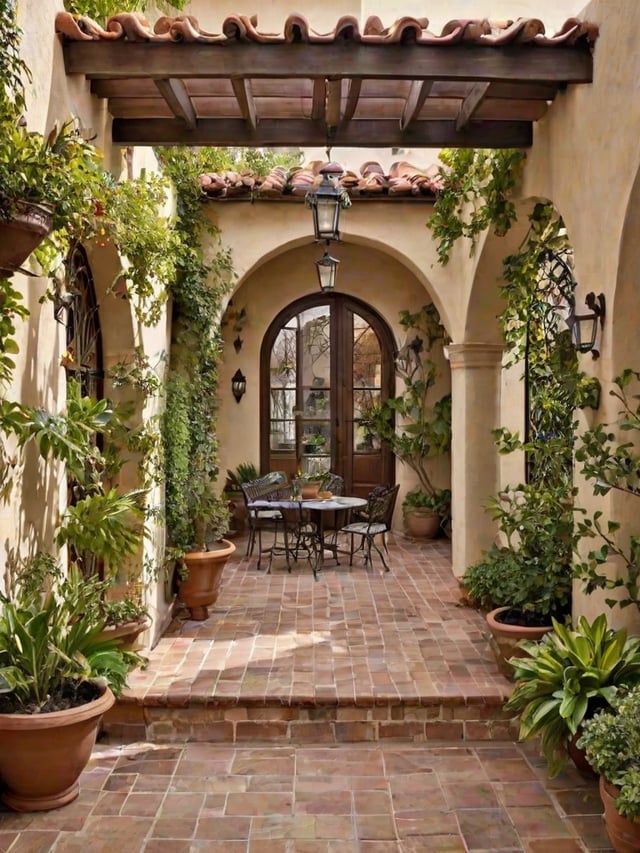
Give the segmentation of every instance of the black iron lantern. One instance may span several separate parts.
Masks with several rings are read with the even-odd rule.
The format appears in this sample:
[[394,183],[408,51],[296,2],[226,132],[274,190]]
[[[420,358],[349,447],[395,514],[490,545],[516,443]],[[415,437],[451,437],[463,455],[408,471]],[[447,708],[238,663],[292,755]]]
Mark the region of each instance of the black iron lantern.
[[594,359],[598,359],[600,352],[600,335],[604,322],[606,306],[604,294],[601,293],[597,295],[593,292],[586,294],[585,302],[590,313],[580,314],[571,313],[566,321],[571,331],[574,348],[579,352],[584,353],[591,352]]
[[323,180],[318,188],[308,192],[305,198],[307,205],[311,207],[313,216],[314,234],[316,241],[328,240],[340,240],[339,223],[341,207],[342,191],[337,185],[339,176],[344,172],[340,164],[330,163],[319,170]]
[[233,396],[238,404],[246,391],[246,378],[238,368],[232,378],[231,385]]
[[339,260],[333,257],[325,250],[323,257],[315,262],[316,264],[320,289],[324,292],[333,292],[335,288],[335,284],[337,272],[337,268],[340,262]]

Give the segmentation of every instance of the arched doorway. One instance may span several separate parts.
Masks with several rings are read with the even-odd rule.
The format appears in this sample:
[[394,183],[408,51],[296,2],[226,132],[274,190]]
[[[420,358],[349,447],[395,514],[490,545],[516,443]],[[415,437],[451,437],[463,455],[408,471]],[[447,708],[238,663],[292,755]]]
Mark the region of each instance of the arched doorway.
[[365,496],[374,484],[394,482],[394,460],[388,448],[368,436],[366,426],[367,410],[394,393],[394,341],[390,330],[382,318],[365,303],[344,294],[333,293],[310,296],[296,301],[279,313],[267,331],[261,349],[260,457],[262,471],[282,470],[292,477],[297,471],[310,472],[330,470],[341,475],[350,494]]

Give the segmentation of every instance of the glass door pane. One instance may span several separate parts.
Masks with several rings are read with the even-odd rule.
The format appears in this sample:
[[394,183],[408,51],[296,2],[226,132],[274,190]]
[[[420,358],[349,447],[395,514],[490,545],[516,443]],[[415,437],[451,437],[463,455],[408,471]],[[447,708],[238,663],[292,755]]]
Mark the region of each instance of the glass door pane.
[[270,367],[270,447],[272,452],[286,456],[296,455],[296,422],[295,417],[296,407],[297,369],[297,325],[294,321],[281,329],[271,350]]
[[300,374],[300,413],[298,424],[300,469],[305,473],[318,473],[331,470],[332,450],[332,435],[331,426],[332,410],[331,365],[331,309],[326,303],[307,310],[298,315],[300,326],[299,368]]
[[375,407],[380,405],[382,397],[382,354],[380,342],[376,333],[362,316],[353,313],[353,421],[354,425],[353,436],[353,453],[366,453],[380,448],[380,441],[370,435],[367,429],[367,421]]

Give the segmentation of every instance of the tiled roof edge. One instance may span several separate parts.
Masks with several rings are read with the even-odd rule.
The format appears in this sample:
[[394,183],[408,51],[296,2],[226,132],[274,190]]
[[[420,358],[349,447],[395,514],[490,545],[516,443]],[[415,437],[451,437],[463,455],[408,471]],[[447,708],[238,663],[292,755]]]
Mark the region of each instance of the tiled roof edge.
[[[276,166],[265,176],[258,176],[249,170],[205,173],[199,176],[199,180],[203,196],[208,199],[275,198],[304,197],[310,189],[317,187],[321,179],[320,170],[324,164],[320,161],[314,161],[304,166],[289,170],[283,166]],[[442,185],[438,166],[434,165],[423,171],[405,161],[397,161],[389,168],[389,174],[385,174],[380,164],[374,161],[367,161],[361,165],[359,175],[352,171],[344,171],[338,182],[340,187],[346,190],[352,198],[362,197],[389,198],[414,198],[433,199]]]
[[110,17],[104,28],[87,16],[59,12],[55,19],[56,32],[73,41],[121,40],[136,42],[193,42],[215,44],[226,44],[234,42],[250,42],[264,44],[280,44],[298,42],[316,44],[350,41],[366,44],[412,44],[427,45],[470,44],[494,47],[509,44],[528,44],[545,46],[594,44],[598,35],[598,26],[573,17],[568,19],[556,34],[548,36],[542,21],[535,18],[520,18],[514,21],[490,21],[486,19],[453,19],[445,25],[439,36],[428,31],[429,21],[425,18],[402,17],[386,28],[377,16],[370,16],[362,27],[354,16],[341,16],[332,31],[323,35],[312,29],[305,16],[295,13],[288,16],[280,34],[264,33],[257,29],[257,16],[231,15],[224,19],[220,33],[211,33],[203,30],[194,16],[159,17],[154,26],[140,13],[120,13]]

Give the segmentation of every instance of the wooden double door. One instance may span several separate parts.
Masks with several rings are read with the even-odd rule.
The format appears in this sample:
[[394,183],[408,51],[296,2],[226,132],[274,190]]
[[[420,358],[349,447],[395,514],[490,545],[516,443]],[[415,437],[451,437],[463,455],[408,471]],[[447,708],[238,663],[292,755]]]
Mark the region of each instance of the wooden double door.
[[298,472],[310,474],[331,471],[344,477],[346,493],[365,497],[373,485],[394,482],[394,460],[389,448],[370,435],[367,429],[367,419],[372,407],[379,405],[394,392],[394,343],[392,333],[384,320],[365,303],[343,294],[320,294],[295,301],[276,317],[265,335],[261,353],[261,471],[284,470],[291,478]]

